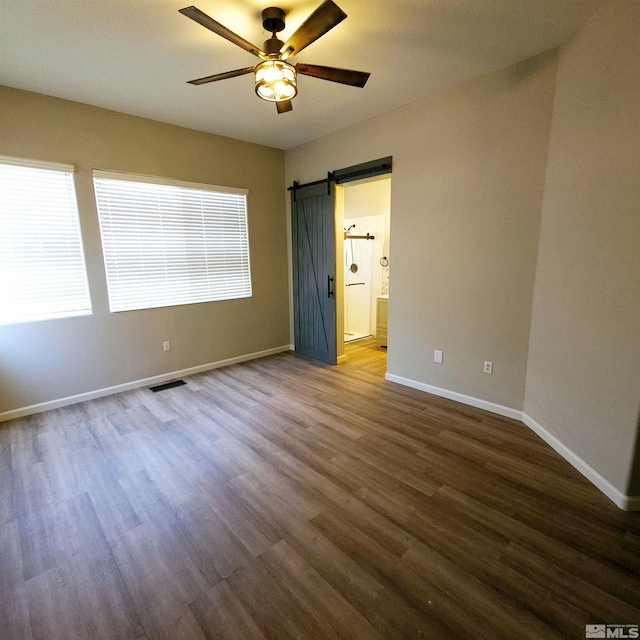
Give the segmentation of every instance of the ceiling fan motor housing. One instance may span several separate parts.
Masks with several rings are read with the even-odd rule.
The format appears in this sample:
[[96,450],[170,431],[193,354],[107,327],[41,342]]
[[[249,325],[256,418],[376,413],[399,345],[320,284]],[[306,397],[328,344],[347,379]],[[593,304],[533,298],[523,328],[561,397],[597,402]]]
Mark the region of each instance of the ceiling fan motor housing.
[[274,35],[271,38],[265,41],[263,45],[264,52],[271,57],[279,57],[280,50],[285,44]]
[[262,19],[263,27],[268,31],[274,34],[285,29],[285,20],[284,22],[285,13],[282,9],[275,7],[270,7],[263,10],[262,15]]

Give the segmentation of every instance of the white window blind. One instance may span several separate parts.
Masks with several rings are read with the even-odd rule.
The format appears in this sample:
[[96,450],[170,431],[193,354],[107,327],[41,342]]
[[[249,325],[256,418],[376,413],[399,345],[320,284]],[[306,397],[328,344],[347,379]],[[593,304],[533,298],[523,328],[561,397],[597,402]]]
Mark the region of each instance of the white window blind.
[[6,324],[87,314],[92,312],[80,232],[72,166],[43,163],[0,157],[0,324]]
[[114,312],[248,297],[252,295],[251,286],[247,221],[247,191],[94,170],[93,174],[107,278],[110,308]]

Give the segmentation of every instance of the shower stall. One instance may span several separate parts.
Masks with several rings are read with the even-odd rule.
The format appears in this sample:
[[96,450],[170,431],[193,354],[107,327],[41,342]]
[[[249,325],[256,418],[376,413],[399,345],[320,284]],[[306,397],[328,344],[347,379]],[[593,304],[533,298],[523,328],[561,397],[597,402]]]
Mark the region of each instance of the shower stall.
[[374,219],[380,216],[370,216],[344,221],[344,281],[345,285],[344,306],[344,341],[348,342],[373,335],[375,328],[375,298],[380,288],[380,277],[373,266],[377,264],[376,256],[382,248],[383,222]]

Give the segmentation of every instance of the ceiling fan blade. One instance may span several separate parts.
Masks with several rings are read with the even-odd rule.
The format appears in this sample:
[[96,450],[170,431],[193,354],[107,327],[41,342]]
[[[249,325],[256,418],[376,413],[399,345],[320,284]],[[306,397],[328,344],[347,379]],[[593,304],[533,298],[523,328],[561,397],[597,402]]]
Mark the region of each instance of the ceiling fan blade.
[[330,81],[357,87],[364,87],[371,73],[358,71],[323,66],[298,63],[296,66],[297,73]]
[[253,72],[254,67],[248,67],[241,69],[235,70],[213,75],[200,78],[194,80],[188,81],[189,84],[196,85],[200,85],[208,83],[235,77]]
[[329,31],[348,16],[331,0],[325,0],[300,26],[288,40],[282,48],[281,51],[284,57],[295,55]]
[[180,13],[190,18],[201,25],[256,56],[267,60],[266,54],[260,49],[241,37],[194,6],[190,6],[179,10]]
[[275,103],[276,105],[278,114],[287,113],[285,112],[292,111],[292,103],[291,99],[286,101],[280,101]]

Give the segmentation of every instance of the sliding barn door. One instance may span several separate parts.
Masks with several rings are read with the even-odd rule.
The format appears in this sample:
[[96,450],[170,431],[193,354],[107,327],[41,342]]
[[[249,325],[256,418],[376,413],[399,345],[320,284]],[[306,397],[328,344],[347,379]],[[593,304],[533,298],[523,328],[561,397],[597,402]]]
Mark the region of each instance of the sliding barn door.
[[295,345],[296,352],[331,364],[336,364],[336,306],[334,290],[335,268],[335,240],[334,187],[330,181],[319,184],[299,187],[292,190],[292,227],[293,283]]

